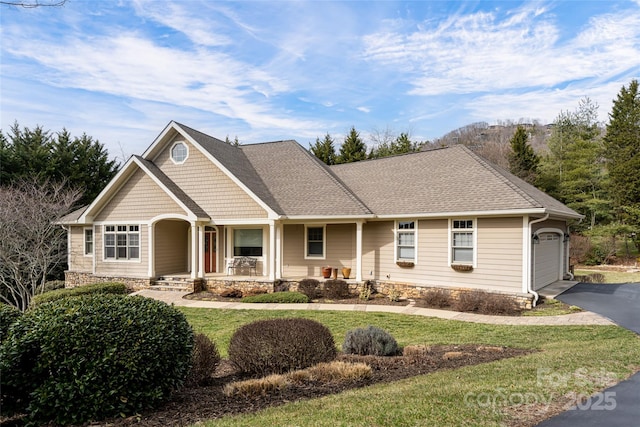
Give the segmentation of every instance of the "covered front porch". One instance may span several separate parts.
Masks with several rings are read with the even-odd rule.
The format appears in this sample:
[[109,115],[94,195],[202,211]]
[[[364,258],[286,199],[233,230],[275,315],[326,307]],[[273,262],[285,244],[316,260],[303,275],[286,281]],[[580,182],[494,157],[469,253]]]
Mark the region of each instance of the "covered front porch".
[[[341,270],[343,266],[351,269],[350,279],[357,281],[362,281],[362,221],[337,221],[333,223],[313,224],[267,220],[258,220],[251,223],[238,223],[214,224],[210,222],[201,222],[179,218],[161,218],[149,225],[148,273],[153,283],[167,283],[178,286],[181,282],[212,281],[244,281],[266,282],[299,280],[309,277],[322,279],[322,268],[328,265]],[[244,259],[252,263],[238,263]]]

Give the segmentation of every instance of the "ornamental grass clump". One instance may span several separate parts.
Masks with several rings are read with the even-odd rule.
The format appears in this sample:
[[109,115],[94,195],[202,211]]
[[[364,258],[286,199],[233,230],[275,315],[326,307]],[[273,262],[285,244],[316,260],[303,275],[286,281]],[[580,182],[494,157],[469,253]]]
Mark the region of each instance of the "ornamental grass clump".
[[212,376],[220,362],[221,358],[216,346],[205,334],[199,333],[194,335],[194,343],[191,369],[186,380],[186,385],[191,386],[206,386],[211,382]]
[[282,319],[271,319],[255,321],[239,328],[232,336],[228,351],[229,358],[242,372],[263,376],[276,373],[284,373],[298,369],[303,369],[318,363],[331,361],[337,356],[337,352],[334,340],[328,328],[320,323],[309,319],[299,318],[286,318]]
[[193,332],[184,315],[173,307],[162,302],[146,298],[106,294],[66,298],[40,305],[25,312],[13,325],[7,338],[0,347],[0,395],[3,415],[26,413],[28,423],[33,425],[52,424],[68,425],[96,421],[115,416],[130,416],[155,407],[167,400],[172,392],[181,387],[190,369],[193,347]]
[[345,338],[342,348],[343,352],[349,354],[364,355],[387,356],[397,355],[399,351],[397,342],[393,336],[386,331],[378,327],[369,325],[365,328],[359,328],[353,329],[347,332]]

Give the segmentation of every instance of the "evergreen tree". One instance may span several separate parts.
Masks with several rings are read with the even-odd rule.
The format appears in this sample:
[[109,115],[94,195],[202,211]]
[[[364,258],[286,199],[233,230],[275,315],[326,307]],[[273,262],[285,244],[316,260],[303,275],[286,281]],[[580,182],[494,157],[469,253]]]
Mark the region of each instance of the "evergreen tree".
[[538,174],[538,167],[540,160],[536,153],[528,142],[529,135],[525,128],[519,125],[510,141],[511,151],[509,155],[509,166],[510,172],[531,184],[535,184]]
[[337,160],[337,163],[349,163],[367,159],[367,149],[358,132],[352,127],[348,135],[345,139],[340,149],[340,153]]
[[403,154],[412,152],[416,151],[416,144],[411,141],[408,134],[403,132],[396,139],[392,145],[392,154]]
[[591,228],[599,221],[606,221],[610,219],[610,209],[606,190],[607,174],[602,162],[603,154],[602,130],[597,120],[597,106],[588,98],[581,100],[577,109],[572,112],[563,112],[556,118],[552,132],[548,142],[549,155],[544,158],[540,170],[541,178],[538,182],[540,187],[575,210],[588,216],[588,222],[582,223]]
[[[630,83],[628,88],[623,86],[614,102],[609,122],[604,139],[606,162],[611,184],[610,191],[618,219],[623,222],[634,225],[636,229],[640,229],[640,95],[638,91],[638,81],[634,79]],[[636,245],[640,247],[640,230],[636,230]]]
[[336,163],[336,154],[334,146],[334,141],[328,132],[322,141],[318,138],[316,138],[316,143],[310,146],[310,151],[319,159],[323,162],[328,165],[332,165]]
[[108,153],[102,144],[85,134],[80,137],[72,138],[69,132],[65,129],[54,135],[38,126],[32,130],[26,127],[21,129],[16,121],[8,138],[0,132],[0,185],[8,185],[23,179],[35,179],[41,182],[59,182],[64,180],[70,188],[82,190],[84,195],[79,199],[79,204],[88,204],[94,199],[118,170],[118,164],[113,160],[109,160]]

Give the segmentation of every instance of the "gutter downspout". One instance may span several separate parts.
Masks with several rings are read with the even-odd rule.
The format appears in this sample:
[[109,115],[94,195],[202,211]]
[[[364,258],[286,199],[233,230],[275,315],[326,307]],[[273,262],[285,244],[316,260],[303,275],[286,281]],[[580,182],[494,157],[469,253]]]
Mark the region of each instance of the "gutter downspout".
[[[535,307],[537,302],[539,299],[539,294],[533,290],[533,280],[532,275],[529,275],[527,282],[527,292],[533,294],[534,298],[532,302],[532,307]],[[532,229],[531,227],[533,224],[545,221],[549,218],[550,214],[546,213],[544,217],[529,222],[529,233],[528,231],[529,246],[531,247],[533,246],[531,240],[532,232],[531,234]],[[535,253],[535,249],[532,249],[532,255],[529,261],[530,265],[534,259]],[[533,265],[532,272],[536,271],[535,270],[535,265]]]

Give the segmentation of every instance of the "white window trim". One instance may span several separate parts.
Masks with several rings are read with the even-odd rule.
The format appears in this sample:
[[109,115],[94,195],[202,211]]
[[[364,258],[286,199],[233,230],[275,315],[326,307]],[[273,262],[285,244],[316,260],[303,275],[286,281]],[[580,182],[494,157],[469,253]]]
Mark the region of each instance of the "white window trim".
[[268,235],[268,228],[261,226],[256,226],[248,225],[244,226],[228,226],[224,228],[229,231],[230,237],[228,240],[228,259],[234,259],[235,237],[235,230],[252,229],[262,229],[262,256],[251,256],[251,258],[255,258],[261,261],[265,261],[266,259],[269,246]]
[[[189,151],[190,153],[189,147],[186,142],[182,141],[176,141],[171,147],[169,152],[169,156],[171,160],[174,164],[184,164],[189,157]],[[173,149],[179,144],[180,144],[184,146],[186,150],[186,155],[184,159],[185,160],[179,161],[175,160],[173,156]]]
[[[83,253],[85,257],[93,257],[95,250],[95,233],[93,229],[93,227],[84,227],[83,230]],[[90,230],[91,232],[92,230],[92,249],[91,253],[87,253],[86,248],[87,241],[86,238],[86,232]]]
[[[477,243],[478,235],[478,221],[477,217],[465,217],[463,218],[457,218],[449,219],[448,224],[448,263],[450,267],[452,264],[463,265],[469,265],[468,262],[453,262],[453,231],[454,233],[453,223],[454,221],[471,220],[473,221],[473,229],[464,229],[467,230],[471,230],[473,233],[473,253],[472,266],[477,269],[477,253],[478,247]],[[461,229],[454,229],[457,230],[463,230]]]
[[[142,224],[132,223],[128,223],[105,223],[102,227],[102,261],[106,263],[142,263]],[[138,258],[129,258],[125,259],[117,258],[117,236],[118,232],[117,227],[123,225],[127,227],[127,254],[129,254],[129,245],[128,234],[138,233]],[[114,232],[108,232],[110,233],[116,234],[115,249],[116,257],[112,258],[106,258],[106,240],[105,236],[107,233],[106,229],[108,225],[116,227]],[[138,226],[138,232],[132,232],[128,230],[128,226]],[[94,233],[94,251],[95,249],[95,231]]]
[[[418,255],[418,235],[419,223],[417,219],[404,219],[402,220],[395,220],[394,225],[394,258],[395,262],[412,262],[417,265]],[[400,259],[398,256],[398,236],[399,232],[407,232],[407,230],[400,230],[398,225],[402,222],[414,222],[414,227],[413,231],[414,235],[414,257],[412,261],[408,258],[404,258]]]
[[[326,225],[306,225],[305,223],[304,230],[304,260],[326,260]],[[322,240],[323,246],[322,251],[322,255],[308,255],[308,228],[322,228]]]

